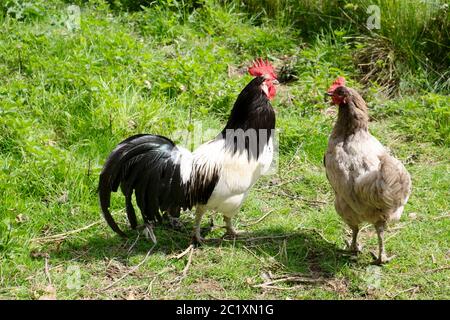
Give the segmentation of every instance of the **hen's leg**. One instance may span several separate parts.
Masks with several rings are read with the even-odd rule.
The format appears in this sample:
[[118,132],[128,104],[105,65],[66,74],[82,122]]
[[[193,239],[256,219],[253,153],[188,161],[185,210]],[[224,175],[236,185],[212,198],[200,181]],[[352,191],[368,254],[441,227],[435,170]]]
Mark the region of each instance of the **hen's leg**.
[[384,236],[385,222],[379,222],[375,224],[375,228],[378,236],[379,252],[378,256],[374,262],[373,263],[373,264],[380,265],[388,262],[394,258],[396,256],[387,257],[386,252],[385,254],[384,240]]
[[362,248],[362,246],[358,243],[357,239],[359,231],[359,227],[357,226],[350,226],[350,227],[352,231],[352,239],[351,243],[347,240],[345,240],[346,244],[347,244],[347,248],[344,250],[343,251],[350,254],[355,255],[359,254],[361,252]]
[[201,236],[201,230],[200,226],[202,217],[206,210],[205,209],[203,206],[197,206],[195,214],[194,228],[193,233],[193,241],[198,244],[200,244],[202,243],[204,239]]
[[361,247],[358,243],[357,239],[359,231],[359,227],[357,226],[355,227],[351,227],[352,233],[352,241],[350,246],[349,249],[351,252],[356,254],[360,253],[362,248]]

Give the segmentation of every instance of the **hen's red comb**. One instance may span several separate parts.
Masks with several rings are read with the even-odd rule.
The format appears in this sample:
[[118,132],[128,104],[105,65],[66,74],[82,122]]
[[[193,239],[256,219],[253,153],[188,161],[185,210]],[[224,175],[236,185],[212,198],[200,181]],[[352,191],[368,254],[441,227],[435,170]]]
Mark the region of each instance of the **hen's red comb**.
[[345,78],[343,77],[338,77],[332,84],[328,90],[328,92],[333,92],[336,88],[341,86],[345,86]]
[[257,77],[260,76],[265,76],[270,79],[274,80],[278,78],[277,77],[273,67],[268,60],[264,61],[261,57],[253,62],[253,64],[248,70],[250,75]]

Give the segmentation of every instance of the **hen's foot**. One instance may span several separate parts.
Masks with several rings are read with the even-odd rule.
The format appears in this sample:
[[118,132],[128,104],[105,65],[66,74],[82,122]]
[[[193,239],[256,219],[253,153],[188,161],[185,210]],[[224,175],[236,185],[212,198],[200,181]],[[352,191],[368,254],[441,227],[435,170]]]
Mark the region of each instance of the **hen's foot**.
[[383,254],[377,257],[377,256],[375,253],[371,252],[371,253],[375,260],[370,264],[376,265],[380,265],[385,264],[389,262],[397,256],[393,255],[389,257],[385,254]]
[[358,243],[350,243],[350,242],[346,240],[346,246],[347,244],[345,251],[351,254],[356,255],[360,254],[362,252],[363,246]]

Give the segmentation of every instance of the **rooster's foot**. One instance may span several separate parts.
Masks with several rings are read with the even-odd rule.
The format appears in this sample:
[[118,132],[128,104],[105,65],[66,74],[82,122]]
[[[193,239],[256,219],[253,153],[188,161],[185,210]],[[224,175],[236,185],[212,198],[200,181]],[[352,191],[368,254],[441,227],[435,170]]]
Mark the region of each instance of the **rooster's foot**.
[[223,238],[229,238],[233,239],[238,238],[242,238],[248,236],[248,233],[243,231],[237,231],[234,229],[227,229],[226,233],[224,234]]
[[154,224],[150,222],[146,222],[142,225],[137,227],[138,230],[142,230],[142,234],[144,235],[146,239],[148,239],[152,240],[152,242],[156,244],[157,242],[156,236],[155,236],[153,228],[154,228]]
[[205,241],[205,240],[201,235],[196,233],[192,237],[192,244],[196,245],[194,246],[199,246],[203,244]]

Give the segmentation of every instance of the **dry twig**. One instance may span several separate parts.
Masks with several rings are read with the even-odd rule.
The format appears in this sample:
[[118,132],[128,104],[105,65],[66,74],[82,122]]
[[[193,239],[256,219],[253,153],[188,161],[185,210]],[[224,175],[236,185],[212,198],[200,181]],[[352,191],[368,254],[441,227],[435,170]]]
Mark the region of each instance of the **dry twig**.
[[65,239],[71,235],[75,234],[88,229],[100,223],[102,221],[100,220],[97,221],[81,228],[69,231],[64,233],[43,237],[31,239],[32,242],[44,243],[47,242],[60,241]]
[[188,248],[181,253],[173,257],[173,258],[178,259],[180,259],[188,253],[194,248],[194,245],[192,244],[188,246]]
[[45,273],[48,279],[49,285],[52,285],[52,282],[49,270],[48,257],[45,257]]
[[154,244],[147,253],[143,260],[138,264],[131,269],[122,276],[113,282],[103,289],[101,290],[104,291],[105,291],[109,289],[115,285],[129,275],[134,272],[143,264],[144,264],[156,246],[156,244]]
[[271,210],[258,219],[255,221],[245,223],[247,224],[240,225],[243,227],[247,227],[255,225],[259,223],[264,220],[267,216],[274,212],[276,210]]

